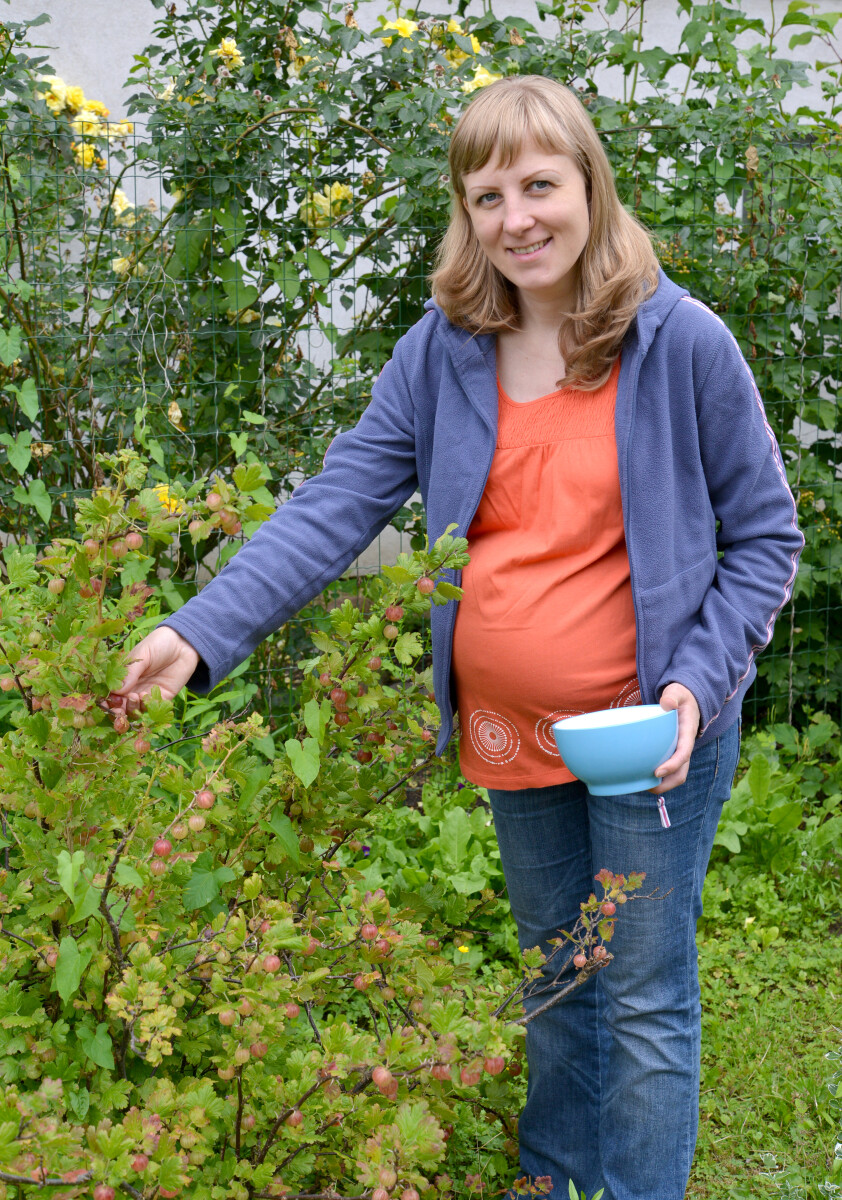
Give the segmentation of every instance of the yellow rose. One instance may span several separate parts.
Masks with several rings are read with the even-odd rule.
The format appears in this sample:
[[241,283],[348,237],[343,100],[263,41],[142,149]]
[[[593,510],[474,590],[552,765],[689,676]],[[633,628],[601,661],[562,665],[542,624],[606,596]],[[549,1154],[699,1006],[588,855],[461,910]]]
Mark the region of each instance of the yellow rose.
[[479,65],[476,69],[473,79],[462,84],[461,90],[468,95],[479,88],[487,86],[502,78],[502,75],[490,73],[485,67]]
[[[383,23],[382,28],[385,30],[391,29],[396,31],[401,38],[410,38],[419,28],[418,23],[404,18],[398,18],[396,21]],[[384,44],[388,46],[392,43],[393,38],[384,38]]]
[[132,255],[113,258],[111,264],[112,270],[122,278],[126,278],[131,275],[134,276],[143,276],[146,272],[146,266],[142,263],[135,263]]
[[342,214],[353,197],[352,189],[347,185],[339,183],[325,186],[321,192],[308,193],[307,199],[299,206],[299,216],[302,222],[313,228],[323,228],[329,226],[333,220]]
[[134,208],[123,189],[116,188],[113,199],[111,203],[111,207],[115,215],[119,217],[128,209]]
[[99,115],[89,107],[84,107],[73,120],[71,126],[74,132],[78,135],[89,137],[100,137],[105,134],[106,128],[101,121]]
[[80,144],[74,142],[70,144],[72,152],[78,164],[84,169],[90,169],[94,163],[96,155],[95,149],[92,145],[84,143]]
[[153,492],[163,507],[169,512],[175,514],[180,514],[184,512],[185,508],[183,504],[178,498],[173,496],[167,484],[162,484],[153,488]]
[[129,121],[121,121],[117,122],[108,122],[105,127],[105,131],[110,141],[117,140],[130,136],[134,130],[134,124]]
[[232,70],[238,69],[243,66],[244,62],[243,56],[238,47],[235,39],[231,37],[224,37],[218,46],[210,51],[211,55],[220,58],[226,67]]
[[109,110],[102,102],[94,100],[87,100],[85,103],[85,109],[88,111],[93,113],[102,118],[106,118],[109,114]]
[[84,93],[82,88],[78,86],[67,86],[65,96],[65,106],[68,112],[75,113],[85,107],[86,103]]
[[48,90],[39,94],[53,114],[57,116],[64,110],[67,92],[67,85],[60,77],[52,76],[45,76],[39,82],[48,84]]

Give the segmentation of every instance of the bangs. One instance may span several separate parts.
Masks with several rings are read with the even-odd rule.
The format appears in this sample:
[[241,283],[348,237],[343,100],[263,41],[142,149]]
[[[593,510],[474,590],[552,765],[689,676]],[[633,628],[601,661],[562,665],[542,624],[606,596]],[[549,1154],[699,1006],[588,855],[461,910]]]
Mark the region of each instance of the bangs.
[[463,196],[463,177],[483,167],[497,153],[502,168],[509,168],[529,142],[549,153],[570,155],[579,163],[581,157],[561,120],[539,88],[529,87],[524,79],[514,79],[509,86],[492,85],[467,107],[451,140],[450,153],[451,179],[456,192]]

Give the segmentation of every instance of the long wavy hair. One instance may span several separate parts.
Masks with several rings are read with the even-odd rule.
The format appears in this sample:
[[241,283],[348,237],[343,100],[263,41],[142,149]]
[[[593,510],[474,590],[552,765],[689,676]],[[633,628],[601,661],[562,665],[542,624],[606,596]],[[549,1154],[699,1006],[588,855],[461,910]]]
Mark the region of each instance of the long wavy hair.
[[586,110],[573,90],[549,78],[533,75],[508,77],[484,88],[468,105],[453,131],[449,153],[450,181],[453,197],[449,226],[439,246],[430,285],[438,303],[452,323],[483,334],[520,328],[516,290],[481,250],[465,206],[464,176],[483,167],[496,152],[503,168],[509,167],[530,140],[547,153],[571,155],[585,178],[590,214],[589,237],[580,259],[575,309],[559,312],[559,346],[566,372],[557,385],[592,391],[605,383],[617,358],[625,334],[640,304],[657,289],[659,266],[648,231],[621,205],[605,150]]

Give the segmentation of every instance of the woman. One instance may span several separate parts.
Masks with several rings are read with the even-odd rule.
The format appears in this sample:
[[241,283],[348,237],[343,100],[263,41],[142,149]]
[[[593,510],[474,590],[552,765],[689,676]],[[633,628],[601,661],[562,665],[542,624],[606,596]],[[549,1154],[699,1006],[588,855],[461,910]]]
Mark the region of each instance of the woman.
[[[541,945],[573,923],[596,870],[643,871],[668,897],[629,905],[617,926],[612,967],[528,1026],[529,1092],[519,1129],[523,1172],[553,1178],[553,1196],[565,1195],[569,1177],[590,1196],[602,1186],[606,1200],[676,1200],[684,1195],[695,1144],[698,1114],[700,1011],[694,934],[712,838],[739,759],[739,708],[777,614],[790,595],[802,539],[779,451],[748,368],[725,324],[660,272],[646,232],[619,204],[607,160],[587,114],[574,93],[547,78],[513,76],[488,87],[472,101],[453,132],[450,160],[454,207],[424,316],[398,343],[356,428],[334,439],[321,474],[303,484],[212,583],[138,645],[120,696],[133,709],[156,683],[165,694],[210,688],[347,567],[418,487],[424,497],[431,540],[455,520],[469,539],[472,560],[462,579],[464,599],[432,611],[435,689],[442,715],[439,754],[450,740],[455,708],[462,718],[461,764],[467,778],[488,788],[521,946]],[[592,798],[553,752],[548,726],[562,714],[642,701],[678,710],[679,740],[652,794]]]

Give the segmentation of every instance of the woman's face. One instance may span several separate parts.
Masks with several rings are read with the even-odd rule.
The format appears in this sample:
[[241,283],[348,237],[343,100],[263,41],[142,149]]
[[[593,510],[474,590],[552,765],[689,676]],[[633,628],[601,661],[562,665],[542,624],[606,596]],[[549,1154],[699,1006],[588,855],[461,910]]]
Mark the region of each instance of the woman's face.
[[575,299],[579,260],[589,237],[590,221],[585,178],[571,156],[546,152],[529,141],[510,166],[502,167],[496,154],[482,167],[463,176],[464,203],[483,252],[524,297],[557,302],[562,307],[572,307]]

